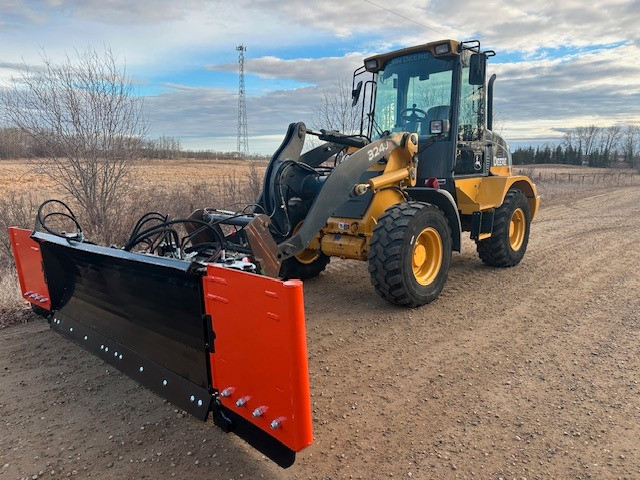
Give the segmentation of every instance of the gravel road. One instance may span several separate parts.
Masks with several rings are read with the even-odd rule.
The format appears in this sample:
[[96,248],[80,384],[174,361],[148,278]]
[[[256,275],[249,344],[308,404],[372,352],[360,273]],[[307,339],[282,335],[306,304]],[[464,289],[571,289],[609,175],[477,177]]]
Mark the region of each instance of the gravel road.
[[365,263],[335,260],[321,277],[305,283],[315,443],[299,455],[295,466],[282,471],[239,439],[188,416],[75,345],[50,331],[41,319],[0,331],[0,479],[53,478],[307,479],[363,479],[396,478],[433,479],[477,478],[481,479],[640,478],[640,190],[636,186],[544,203],[533,227],[528,252],[519,267],[495,270],[481,264],[470,241],[454,256],[447,285],[438,301],[416,310],[397,309],[377,297],[370,286]]

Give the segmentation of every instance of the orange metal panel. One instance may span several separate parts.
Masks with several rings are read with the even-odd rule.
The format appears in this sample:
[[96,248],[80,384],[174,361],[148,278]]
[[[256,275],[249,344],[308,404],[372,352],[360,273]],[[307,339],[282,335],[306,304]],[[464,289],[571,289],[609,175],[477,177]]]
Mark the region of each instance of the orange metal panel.
[[44,274],[40,246],[37,242],[30,238],[32,231],[15,227],[9,227],[9,235],[23,297],[32,304],[47,310],[51,310],[51,304],[49,291]]
[[212,385],[219,390],[221,403],[295,451],[299,451],[313,442],[302,281],[284,281],[209,264],[203,280],[206,312],[211,316],[215,340],[214,344],[215,352],[211,354]]

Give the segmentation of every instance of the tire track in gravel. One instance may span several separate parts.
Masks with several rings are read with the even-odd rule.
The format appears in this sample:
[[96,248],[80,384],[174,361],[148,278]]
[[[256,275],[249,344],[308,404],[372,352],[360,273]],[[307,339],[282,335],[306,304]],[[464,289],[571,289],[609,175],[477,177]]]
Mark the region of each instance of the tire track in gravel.
[[[467,249],[460,260],[453,263],[453,272],[441,300],[420,310],[424,318],[430,317],[434,309],[440,317],[450,318],[442,335],[438,328],[440,321],[428,326],[427,333],[415,322],[408,322],[396,313],[397,328],[391,328],[381,341],[353,347],[353,357],[365,356],[368,351],[392,352],[393,347],[385,347],[397,340],[397,344],[402,345],[402,354],[397,354],[390,359],[394,365],[410,366],[422,351],[428,351],[431,359],[408,378],[404,374],[388,375],[384,361],[378,362],[379,374],[369,378],[369,385],[384,385],[384,390],[391,393],[381,395],[384,406],[377,409],[376,414],[384,419],[386,412],[420,411],[426,407],[406,398],[419,398],[420,387],[437,386],[445,368],[438,369],[439,364],[448,367],[451,359],[458,356],[468,363],[476,357],[482,358],[486,350],[506,353],[502,346],[513,338],[522,338],[544,347],[544,338],[555,336],[559,323],[551,318],[542,320],[549,328],[540,330],[540,318],[531,318],[536,308],[548,309],[566,303],[560,316],[588,314],[582,306],[583,299],[607,284],[603,282],[608,274],[606,269],[598,268],[617,256],[620,247],[628,251],[637,248],[632,241],[625,245],[610,243],[598,249],[595,256],[588,256],[588,246],[610,235],[610,230],[600,230],[596,236],[588,235],[590,223],[596,223],[605,219],[593,215],[592,209],[600,206],[602,197],[588,200],[582,208],[586,218],[577,223],[574,212],[563,212],[554,223],[563,226],[561,240],[538,251],[534,226],[532,244],[524,262],[518,268],[503,270],[489,270],[480,265],[465,269],[463,262],[474,262],[474,255]],[[578,303],[569,301],[567,287],[581,282],[585,272],[591,272],[589,288],[582,284]],[[500,375],[489,378],[481,371],[480,382],[483,389],[496,389]],[[621,235],[638,238],[638,223],[636,219],[634,225],[619,225]],[[448,397],[459,391],[458,384],[440,380],[445,385],[439,393]],[[396,444],[408,443],[404,429],[412,427],[409,419],[394,438]],[[450,303],[471,306],[472,322],[455,306]],[[624,195],[619,205],[611,205],[612,211],[628,209],[628,199]],[[337,444],[344,435],[347,439],[349,430],[356,427],[357,423],[338,434],[333,440]],[[345,381],[338,390],[347,391],[358,384]],[[501,288],[501,297],[485,290],[494,288],[497,282]],[[496,318],[496,305],[502,306],[506,303],[512,303]],[[444,411],[442,423],[448,423],[446,404],[439,409]],[[483,304],[473,303],[479,287],[482,291],[478,296]],[[628,218],[637,218],[637,208],[632,208]],[[347,441],[339,448],[333,448],[339,451],[349,450]],[[456,292],[451,292],[450,284],[460,282]],[[414,337],[402,338],[402,331],[410,331]],[[420,384],[418,380],[426,374],[429,382]],[[490,325],[484,325],[478,319],[491,319]],[[331,364],[325,350],[323,364]],[[429,419],[431,428],[436,424],[432,414]],[[376,433],[374,429],[362,436],[366,438]],[[516,277],[509,284],[505,277],[510,275]],[[405,388],[407,384],[417,386],[414,390]],[[584,238],[584,242],[577,244],[574,239]],[[615,288],[616,278],[608,282]],[[515,323],[518,328],[509,328],[509,323]],[[443,308],[436,308],[444,302],[448,305]],[[613,265],[618,268],[625,270],[624,265]],[[538,284],[534,291],[526,290]],[[474,353],[468,351],[470,343]],[[396,458],[398,451],[390,456]],[[405,379],[396,380],[397,375]]]
[[640,458],[639,336],[640,242],[640,191],[625,188],[544,204],[533,226],[528,251],[520,265],[509,269],[490,269],[479,262],[473,242],[465,241],[462,254],[454,254],[447,284],[439,300],[416,310],[394,308],[374,294],[365,262],[333,261],[321,277],[305,282],[315,444],[300,454],[297,464],[287,470],[280,470],[236,438],[181,414],[168,404],[36,323],[0,331],[0,355],[10,372],[0,372],[0,411],[7,434],[0,438],[0,464],[9,463],[0,478],[18,478],[44,471],[42,478],[66,477],[67,473],[104,478],[186,477],[291,479],[388,478],[639,478]]

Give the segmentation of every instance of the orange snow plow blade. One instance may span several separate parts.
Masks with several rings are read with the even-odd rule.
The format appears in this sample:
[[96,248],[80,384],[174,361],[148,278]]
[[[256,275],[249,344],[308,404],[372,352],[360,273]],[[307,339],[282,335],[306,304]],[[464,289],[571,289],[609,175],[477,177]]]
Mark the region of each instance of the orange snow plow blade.
[[9,232],[10,242],[16,265],[22,296],[33,305],[41,308],[45,310],[51,310],[51,303],[49,291],[44,274],[42,256],[39,244],[31,238],[32,231],[15,227],[10,227]]
[[232,416],[240,417],[273,436],[293,451],[298,451],[312,443],[311,417],[302,282],[298,280],[282,281],[209,264],[204,280],[205,309],[211,320],[216,336],[215,350],[211,355],[212,384],[220,391],[220,401]]
[[59,236],[12,227],[9,231],[23,297],[41,309],[54,330],[186,411],[204,421],[211,412],[216,425],[239,436],[283,468],[294,464],[296,452],[313,443],[302,282],[280,280],[208,263],[166,258],[104,247]]

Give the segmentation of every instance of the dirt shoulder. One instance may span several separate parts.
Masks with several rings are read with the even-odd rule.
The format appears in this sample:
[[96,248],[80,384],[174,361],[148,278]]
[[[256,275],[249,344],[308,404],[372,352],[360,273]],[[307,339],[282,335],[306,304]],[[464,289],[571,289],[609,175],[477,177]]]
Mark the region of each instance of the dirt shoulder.
[[640,478],[640,241],[640,188],[624,188],[578,198],[558,198],[543,207],[532,228],[532,237],[524,261],[513,269],[496,270],[482,266],[470,241],[465,242],[462,254],[454,254],[449,280],[439,300],[417,310],[397,309],[377,297],[370,286],[365,264],[336,260],[322,277],[305,283],[315,443],[300,454],[294,467],[282,471],[237,438],[182,414],[169,404],[73,344],[54,334],[40,321],[0,330],[0,480],[29,477],[156,478],[268,479],[487,478]]

